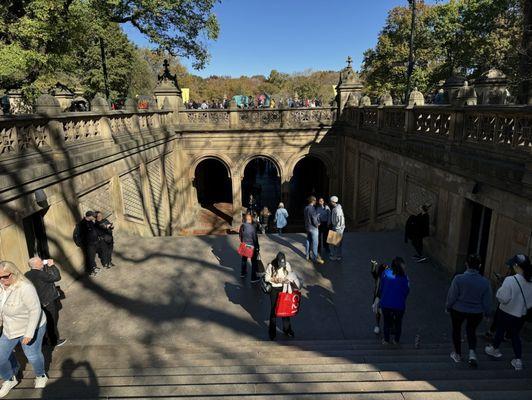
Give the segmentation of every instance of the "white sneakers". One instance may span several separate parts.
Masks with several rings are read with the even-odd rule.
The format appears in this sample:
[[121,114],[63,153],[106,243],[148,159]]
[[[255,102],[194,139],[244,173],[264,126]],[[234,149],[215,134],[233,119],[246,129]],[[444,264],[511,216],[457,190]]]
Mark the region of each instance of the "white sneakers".
[[512,361],[511,359],[511,364],[517,372],[523,369],[522,359],[514,359]]
[[375,335],[379,335],[380,331],[380,328],[377,324],[377,326],[375,326],[373,331]]
[[460,355],[453,351],[450,355],[450,358],[456,363],[460,363],[462,360]]
[[42,375],[44,376],[40,376],[36,377],[34,382],[35,384],[35,389],[40,389],[45,388],[46,384],[47,384],[48,378],[46,375]]
[[502,354],[499,349],[495,349],[492,345],[489,345],[485,347],[485,353],[492,357],[496,358],[498,359],[502,357]]
[[15,376],[13,376],[10,380],[4,381],[0,389],[0,398],[3,398],[8,395],[8,394],[14,387],[18,385],[19,382]]

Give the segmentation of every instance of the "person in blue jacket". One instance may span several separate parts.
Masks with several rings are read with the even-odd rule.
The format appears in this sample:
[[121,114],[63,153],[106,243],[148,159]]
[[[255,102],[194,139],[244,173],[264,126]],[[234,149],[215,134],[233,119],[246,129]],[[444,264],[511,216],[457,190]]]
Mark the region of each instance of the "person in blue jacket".
[[393,259],[389,269],[384,270],[381,277],[378,292],[378,301],[374,303],[381,309],[383,317],[383,344],[390,344],[390,340],[391,332],[394,332],[393,344],[398,344],[401,336],[402,321],[406,307],[406,299],[409,293],[409,280],[405,271],[405,262],[400,256]]

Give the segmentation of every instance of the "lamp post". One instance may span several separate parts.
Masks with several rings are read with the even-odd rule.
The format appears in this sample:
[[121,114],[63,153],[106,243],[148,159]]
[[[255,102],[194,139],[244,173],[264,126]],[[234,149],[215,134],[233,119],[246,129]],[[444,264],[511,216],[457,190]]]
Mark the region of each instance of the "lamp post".
[[102,37],[99,37],[99,42],[101,55],[102,69],[104,81],[104,87],[106,98],[109,102],[110,93],[109,89],[108,76],[106,60],[105,49],[105,45],[104,41]]
[[408,101],[408,97],[410,93],[411,83],[411,79],[414,67],[413,53],[414,51],[414,32],[415,28],[416,6],[416,0],[408,0],[411,7],[411,25],[409,43],[409,55],[407,71],[407,81],[405,97],[405,103]]
[[523,14],[522,50],[521,54],[520,67],[521,76],[523,80],[521,84],[520,96],[521,103],[525,104],[532,105],[532,48],[532,0],[522,0]]

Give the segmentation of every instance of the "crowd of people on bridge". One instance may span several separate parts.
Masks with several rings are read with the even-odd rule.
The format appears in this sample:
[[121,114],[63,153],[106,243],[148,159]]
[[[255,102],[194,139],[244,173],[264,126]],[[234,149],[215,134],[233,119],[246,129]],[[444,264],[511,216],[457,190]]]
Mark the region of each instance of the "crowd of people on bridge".
[[[306,98],[302,99],[294,98],[278,99],[270,98],[267,102],[260,96],[255,97],[249,96],[246,102],[239,105],[239,108],[251,109],[264,108],[310,108],[323,107],[323,102],[318,98]],[[221,100],[200,100],[202,101],[191,100],[185,103],[185,108],[193,110],[222,109],[230,109],[230,99],[225,98]]]

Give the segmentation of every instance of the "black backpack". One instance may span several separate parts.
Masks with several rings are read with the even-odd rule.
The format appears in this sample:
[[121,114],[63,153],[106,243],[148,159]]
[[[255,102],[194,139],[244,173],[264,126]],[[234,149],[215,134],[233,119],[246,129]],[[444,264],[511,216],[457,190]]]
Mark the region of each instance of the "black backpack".
[[80,223],[77,223],[75,226],[73,233],[73,240],[77,247],[82,247],[82,243],[81,230]]
[[529,308],[527,304],[525,296],[522,288],[517,277],[513,276],[516,281],[520,289],[525,305],[525,307],[527,311],[525,315],[523,317],[526,322],[532,322],[532,307]]

